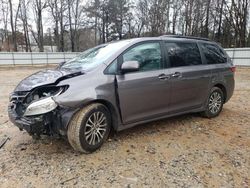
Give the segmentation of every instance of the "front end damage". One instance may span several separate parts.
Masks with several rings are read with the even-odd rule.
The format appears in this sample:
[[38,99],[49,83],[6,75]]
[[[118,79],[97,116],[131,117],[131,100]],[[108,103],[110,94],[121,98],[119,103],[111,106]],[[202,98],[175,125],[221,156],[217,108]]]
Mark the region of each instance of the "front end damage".
[[56,136],[62,136],[66,135],[67,126],[71,118],[76,111],[76,109],[72,109],[67,107],[62,106],[55,102],[53,98],[59,95],[67,90],[67,86],[59,86],[61,87],[53,86],[45,86],[39,87],[31,91],[17,91],[13,92],[10,96],[10,103],[8,108],[8,112],[11,122],[17,126],[21,130],[26,130],[30,135],[35,136],[45,135]]

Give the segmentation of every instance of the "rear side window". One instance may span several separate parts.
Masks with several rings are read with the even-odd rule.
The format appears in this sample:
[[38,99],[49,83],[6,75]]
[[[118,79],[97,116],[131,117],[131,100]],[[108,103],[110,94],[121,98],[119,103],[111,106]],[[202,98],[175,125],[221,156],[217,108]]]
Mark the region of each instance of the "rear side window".
[[196,43],[170,42],[166,42],[165,44],[170,63],[170,66],[173,67],[189,66],[198,65],[202,64],[201,56],[197,45]]
[[203,52],[207,62],[207,64],[220,64],[225,63],[227,62],[227,58],[221,49],[217,46],[213,44],[203,43],[201,45],[202,52]]

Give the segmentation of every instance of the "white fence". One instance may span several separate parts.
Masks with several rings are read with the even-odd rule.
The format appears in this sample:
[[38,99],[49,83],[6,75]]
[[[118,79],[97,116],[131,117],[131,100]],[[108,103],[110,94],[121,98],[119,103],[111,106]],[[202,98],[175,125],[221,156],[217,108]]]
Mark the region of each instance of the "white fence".
[[0,65],[29,65],[48,64],[56,64],[70,59],[74,57],[79,53],[75,52],[29,52],[0,52]]
[[229,49],[225,49],[227,53],[233,61],[233,62],[235,65],[246,66],[250,66],[250,48],[227,48]]
[[[28,65],[49,64],[56,64],[70,59],[76,56],[80,52],[31,52],[33,53],[27,52],[29,53],[21,52],[0,52],[0,66],[3,65]],[[231,57],[235,65],[248,66],[250,66],[250,48],[232,48],[228,49],[225,49],[230,57]]]

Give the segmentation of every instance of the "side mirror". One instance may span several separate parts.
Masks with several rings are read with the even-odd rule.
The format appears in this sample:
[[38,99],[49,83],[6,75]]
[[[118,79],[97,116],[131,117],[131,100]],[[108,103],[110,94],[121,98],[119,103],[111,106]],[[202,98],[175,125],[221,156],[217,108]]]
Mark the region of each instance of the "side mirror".
[[124,73],[130,72],[134,72],[139,70],[140,65],[138,61],[126,61],[122,64],[121,68],[121,72]]

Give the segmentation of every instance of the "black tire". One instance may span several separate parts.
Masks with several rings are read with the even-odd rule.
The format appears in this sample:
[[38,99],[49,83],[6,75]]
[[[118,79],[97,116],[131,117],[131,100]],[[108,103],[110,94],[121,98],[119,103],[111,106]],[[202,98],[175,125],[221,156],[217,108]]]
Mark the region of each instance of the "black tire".
[[[209,96],[206,103],[206,107],[205,111],[202,112],[202,115],[205,117],[209,118],[213,118],[219,115],[222,110],[224,102],[224,96],[223,92],[220,88],[216,87],[213,87],[210,92]],[[217,96],[218,94],[218,100],[216,104],[217,107],[215,109],[217,110],[214,110],[212,103],[213,98],[216,98],[213,96]]]
[[[68,128],[67,132],[68,140],[71,146],[77,151],[84,153],[89,153],[93,152],[102,146],[102,145],[108,137],[111,127],[111,116],[109,110],[103,105],[98,103],[94,103],[85,107],[74,115],[74,116],[70,122]],[[101,119],[102,115],[105,119],[103,121],[101,120],[97,120],[98,118]],[[93,139],[97,139],[97,142],[93,141]],[[102,123],[94,123],[95,121]],[[105,123],[107,125],[104,127]],[[94,135],[94,138],[91,136]],[[103,135],[103,137],[100,136]]]

